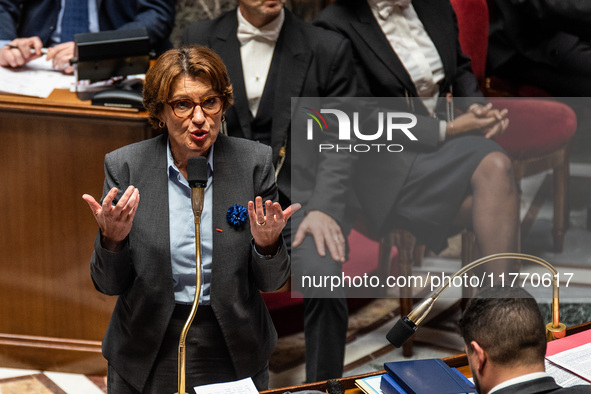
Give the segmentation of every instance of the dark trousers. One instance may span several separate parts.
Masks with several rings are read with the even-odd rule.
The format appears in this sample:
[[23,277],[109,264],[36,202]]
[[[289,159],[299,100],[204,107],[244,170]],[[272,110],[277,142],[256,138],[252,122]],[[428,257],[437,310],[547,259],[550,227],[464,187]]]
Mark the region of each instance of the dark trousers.
[[304,326],[306,350],[306,382],[322,381],[342,377],[343,369],[348,321],[348,311],[346,298],[304,298],[305,314],[304,319]]
[[[343,372],[346,337],[348,326],[348,309],[345,291],[329,292],[324,289],[300,289],[297,280],[303,275],[341,275],[342,263],[335,262],[327,251],[327,256],[323,257],[319,256],[312,235],[307,235],[303,243],[295,249],[290,249],[292,260],[292,284],[293,290],[302,290],[304,298],[304,327],[306,356],[306,382],[322,381],[341,377]],[[284,237],[288,246],[291,239],[290,228],[294,235],[300,220],[295,219],[292,226],[288,223],[284,230]]]
[[[219,326],[211,307],[200,305],[195,318],[188,332],[186,340],[186,371],[185,389],[186,393],[193,392],[193,386],[232,381],[237,379],[229,353]],[[109,363],[108,369],[108,394],[151,394],[174,393],[178,391],[178,349],[180,334],[190,312],[191,305],[177,305],[159,352],[147,382],[143,390],[138,391],[127,383]],[[252,377],[259,390],[268,389],[268,366]]]

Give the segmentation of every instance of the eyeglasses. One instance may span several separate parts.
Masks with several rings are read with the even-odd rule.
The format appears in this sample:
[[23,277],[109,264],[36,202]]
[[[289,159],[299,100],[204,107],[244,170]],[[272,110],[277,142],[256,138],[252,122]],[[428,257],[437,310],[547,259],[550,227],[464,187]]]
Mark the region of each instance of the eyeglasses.
[[195,107],[200,106],[204,114],[204,115],[211,116],[220,112],[223,106],[222,99],[223,96],[204,97],[199,103],[188,99],[176,100],[168,102],[175,116],[185,119],[190,117],[193,115]]

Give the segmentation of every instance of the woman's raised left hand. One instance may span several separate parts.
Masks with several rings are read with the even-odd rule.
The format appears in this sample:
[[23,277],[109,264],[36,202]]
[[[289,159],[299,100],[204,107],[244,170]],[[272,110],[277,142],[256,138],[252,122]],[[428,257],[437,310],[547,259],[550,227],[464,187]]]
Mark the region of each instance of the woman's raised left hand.
[[254,240],[256,249],[260,254],[267,255],[274,255],[277,251],[278,245],[277,241],[290,216],[302,207],[299,203],[293,204],[284,210],[281,207],[279,203],[268,200],[263,205],[263,201],[261,197],[257,196],[254,202],[249,200],[248,207],[251,233]]

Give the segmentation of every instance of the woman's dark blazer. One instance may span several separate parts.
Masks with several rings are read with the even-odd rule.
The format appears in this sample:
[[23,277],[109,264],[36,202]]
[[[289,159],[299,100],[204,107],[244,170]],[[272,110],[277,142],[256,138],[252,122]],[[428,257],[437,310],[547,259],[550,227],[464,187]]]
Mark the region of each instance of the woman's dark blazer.
[[[114,253],[101,248],[99,232],[95,241],[95,250],[91,259],[91,275],[96,288],[102,293],[119,296],[103,342],[103,355],[121,376],[140,392],[145,384],[163,339],[175,306],[170,253],[167,160],[167,133],[158,137],[124,147],[106,155],[103,196],[113,187],[119,188],[119,198],[128,185],[138,187],[141,197],[133,225],[123,250]],[[264,368],[276,343],[277,334],[258,290],[271,291],[283,286],[289,275],[289,259],[283,242],[278,254],[268,260],[254,253],[248,221],[239,229],[233,228],[226,219],[226,211],[234,204],[246,205],[258,195],[265,199],[276,199],[277,195],[270,148],[254,142],[224,136],[220,134],[214,146],[213,199],[213,262],[211,278],[211,305],[225,338],[238,378],[249,377]]]

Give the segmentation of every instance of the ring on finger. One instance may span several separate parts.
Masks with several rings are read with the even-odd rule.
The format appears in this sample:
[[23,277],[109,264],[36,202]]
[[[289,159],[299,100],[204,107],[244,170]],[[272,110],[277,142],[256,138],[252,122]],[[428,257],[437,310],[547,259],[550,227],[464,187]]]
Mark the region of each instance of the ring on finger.
[[266,224],[266,220],[264,220],[261,222],[260,223],[257,219],[256,223],[258,226],[262,226]]

